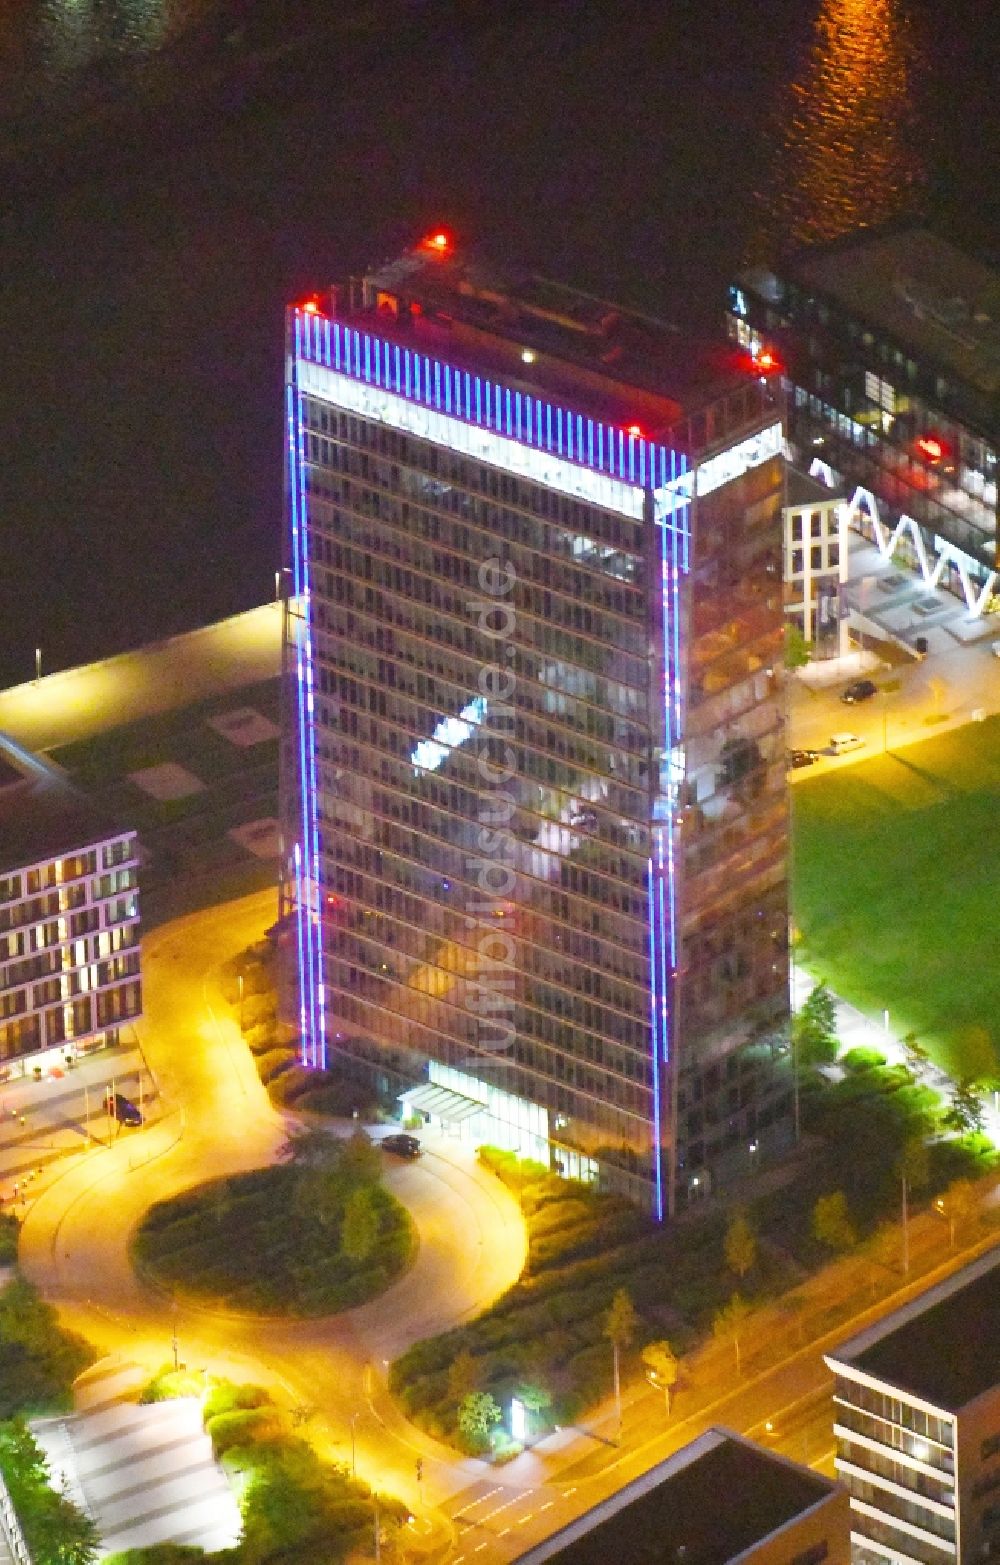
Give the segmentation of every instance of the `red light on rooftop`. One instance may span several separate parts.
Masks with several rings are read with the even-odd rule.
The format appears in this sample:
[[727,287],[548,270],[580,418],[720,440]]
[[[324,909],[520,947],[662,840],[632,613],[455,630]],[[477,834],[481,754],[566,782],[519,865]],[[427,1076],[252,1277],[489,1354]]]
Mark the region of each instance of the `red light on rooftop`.
[[440,229],[432,232],[423,239],[420,248],[440,256],[446,256],[453,248],[453,236],[446,230]]
[[319,313],[319,306],[318,302],[315,298],[311,298],[302,305],[303,312],[307,314],[315,314]]
[[931,463],[939,463],[945,454],[945,445],[940,439],[934,436],[922,436],[917,439],[916,444],[918,451]]
[[753,357],[753,364],[756,371],[763,376],[775,373],[783,367],[775,351],[762,346]]
[[631,424],[626,428],[626,433],[633,438],[642,438],[643,432],[641,426],[637,424]]

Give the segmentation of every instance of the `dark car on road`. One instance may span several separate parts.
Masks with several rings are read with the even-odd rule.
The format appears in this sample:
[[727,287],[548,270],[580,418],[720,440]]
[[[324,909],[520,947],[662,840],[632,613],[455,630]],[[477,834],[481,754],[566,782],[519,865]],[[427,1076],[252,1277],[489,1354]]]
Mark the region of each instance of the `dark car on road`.
[[847,704],[856,704],[864,701],[876,695],[878,687],[869,679],[858,679],[851,684],[841,693],[841,701]]
[[108,1091],[105,1096],[105,1110],[110,1115],[121,1125],[129,1127],[140,1127],[143,1123],[143,1116],[138,1107],[122,1095]]
[[811,749],[794,749],[789,752],[788,764],[790,769],[797,769],[814,765],[819,759],[819,752]]
[[404,1158],[413,1158],[419,1155],[421,1151],[420,1141],[414,1136],[407,1133],[398,1133],[384,1137],[381,1142],[381,1146],[387,1151]]

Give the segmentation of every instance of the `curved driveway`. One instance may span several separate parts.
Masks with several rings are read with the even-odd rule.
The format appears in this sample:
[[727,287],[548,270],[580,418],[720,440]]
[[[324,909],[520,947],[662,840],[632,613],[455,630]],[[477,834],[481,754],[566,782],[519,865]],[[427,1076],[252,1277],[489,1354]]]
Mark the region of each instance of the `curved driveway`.
[[275,917],[275,895],[269,891],[177,920],[146,937],[143,948],[146,1016],[141,1039],[167,1111],[160,1122],[79,1157],[38,1197],[21,1231],[21,1266],[71,1325],[104,1351],[122,1353],[154,1370],[169,1359],[174,1328],[183,1360],[235,1375],[278,1380],[307,1416],[319,1415],[328,1452],[349,1461],[352,1418],[359,1472],[376,1484],[416,1501],[415,1457],[425,1456],[427,1500],[469,1483],[469,1466],[426,1439],[398,1415],[382,1388],[385,1364],[412,1342],[480,1311],[518,1277],[525,1257],[525,1230],[516,1202],[462,1147],[432,1143],[419,1162],[389,1166],[386,1181],[411,1212],[419,1235],[418,1255],[408,1273],[381,1297],[345,1315],[313,1321],[260,1320],[173,1305],[138,1281],[128,1261],[128,1238],[148,1206],[208,1177],[250,1169],[272,1161],[293,1123],[273,1109],[215,979],[223,962],[260,937]]

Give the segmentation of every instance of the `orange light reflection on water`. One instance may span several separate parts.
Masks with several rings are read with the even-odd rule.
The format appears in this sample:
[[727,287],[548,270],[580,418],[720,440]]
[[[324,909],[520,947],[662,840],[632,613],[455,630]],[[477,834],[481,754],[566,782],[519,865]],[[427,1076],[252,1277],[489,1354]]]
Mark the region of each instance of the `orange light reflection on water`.
[[783,94],[771,131],[772,154],[767,187],[757,195],[763,221],[763,249],[773,252],[776,244],[821,244],[859,227],[879,225],[911,210],[926,176],[919,146],[914,100],[920,77],[919,47],[906,0],[823,0],[803,64]]

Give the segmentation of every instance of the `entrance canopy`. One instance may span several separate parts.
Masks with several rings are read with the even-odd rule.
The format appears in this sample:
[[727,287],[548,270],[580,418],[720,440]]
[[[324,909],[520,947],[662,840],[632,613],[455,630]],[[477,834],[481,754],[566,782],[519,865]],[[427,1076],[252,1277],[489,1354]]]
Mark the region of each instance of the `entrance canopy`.
[[485,1111],[483,1104],[447,1088],[431,1084],[427,1084],[406,1090],[399,1098],[408,1111],[431,1115],[448,1124],[460,1124]]

